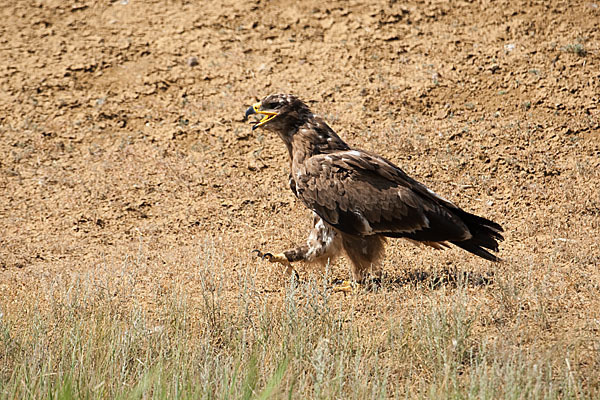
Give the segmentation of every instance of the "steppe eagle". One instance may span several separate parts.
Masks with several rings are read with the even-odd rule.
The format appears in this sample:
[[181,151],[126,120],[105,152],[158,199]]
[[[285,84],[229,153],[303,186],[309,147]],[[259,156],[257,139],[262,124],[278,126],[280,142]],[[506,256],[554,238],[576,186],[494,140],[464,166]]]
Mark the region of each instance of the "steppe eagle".
[[263,128],[278,134],[288,149],[291,171],[289,178],[290,188],[299,200],[314,213],[313,227],[305,244],[278,254],[257,252],[263,258],[286,265],[292,271],[290,263],[300,261],[325,263],[344,252],[351,261],[354,282],[360,282],[370,273],[376,275],[380,273],[380,264],[387,238],[404,238],[439,249],[453,244],[467,251],[490,261],[500,260],[489,251],[497,252],[503,229],[498,223],[465,211],[410,177],[401,169],[388,160],[371,152],[351,148],[319,117],[311,112],[307,105],[295,96],[287,94],[272,94],[247,109],[245,119],[254,114],[261,116],[251,129]]

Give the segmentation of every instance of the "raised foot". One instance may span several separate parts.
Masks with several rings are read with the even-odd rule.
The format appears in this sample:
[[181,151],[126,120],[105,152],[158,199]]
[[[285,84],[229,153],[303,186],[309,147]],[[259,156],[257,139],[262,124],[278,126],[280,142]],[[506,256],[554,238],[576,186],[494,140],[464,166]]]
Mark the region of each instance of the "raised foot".
[[299,276],[296,270],[292,266],[290,262],[287,258],[283,253],[273,254],[268,252],[264,253],[257,249],[252,251],[252,253],[256,253],[257,257],[261,258],[262,260],[266,260],[272,263],[277,263],[281,264],[286,267],[286,275],[294,274],[296,279],[299,280]]
[[269,253],[271,252],[264,253],[257,249],[256,249],[252,251],[254,253],[263,260],[266,260],[272,263],[278,262],[279,263],[283,265],[290,265],[290,263],[283,253],[275,254]]

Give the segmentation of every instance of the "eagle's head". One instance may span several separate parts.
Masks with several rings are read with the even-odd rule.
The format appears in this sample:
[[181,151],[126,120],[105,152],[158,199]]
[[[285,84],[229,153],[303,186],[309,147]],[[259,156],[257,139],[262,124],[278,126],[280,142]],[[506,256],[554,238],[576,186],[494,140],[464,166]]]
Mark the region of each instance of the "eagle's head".
[[299,99],[295,96],[290,94],[273,94],[264,98],[259,102],[253,105],[246,110],[245,119],[252,114],[260,114],[264,116],[252,126],[252,130],[260,127],[281,133],[289,130],[302,124],[308,118],[313,115],[308,107]]

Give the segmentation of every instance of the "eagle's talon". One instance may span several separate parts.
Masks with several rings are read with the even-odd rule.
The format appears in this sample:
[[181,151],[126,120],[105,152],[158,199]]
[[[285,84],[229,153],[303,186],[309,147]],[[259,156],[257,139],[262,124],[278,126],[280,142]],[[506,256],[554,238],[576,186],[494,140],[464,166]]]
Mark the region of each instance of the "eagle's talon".
[[265,259],[271,262],[276,262],[272,260],[274,258],[273,254],[269,252],[265,253],[263,253],[259,250],[258,249],[254,249],[253,251],[252,249],[252,253],[256,253],[256,256],[262,259],[262,260],[266,260]]
[[266,258],[273,255],[270,253],[263,253],[259,250],[258,249],[254,249],[253,251],[252,249],[252,253],[256,253],[256,256],[262,259],[263,261]]
[[274,255],[270,252],[264,253],[257,249],[253,249],[252,253],[256,253],[257,257],[259,257],[263,260],[267,259],[266,260],[272,263],[278,263],[286,267],[286,273],[289,277],[289,275],[294,274],[296,281],[300,281],[300,277],[296,270],[292,267],[291,263],[283,253],[278,254]]
[[291,263],[283,253],[279,254],[275,254],[275,255],[269,252],[264,253],[261,251],[257,249],[256,249],[252,251],[252,253],[256,253],[257,257],[261,258],[262,260],[266,260],[272,263],[279,263],[287,266]]

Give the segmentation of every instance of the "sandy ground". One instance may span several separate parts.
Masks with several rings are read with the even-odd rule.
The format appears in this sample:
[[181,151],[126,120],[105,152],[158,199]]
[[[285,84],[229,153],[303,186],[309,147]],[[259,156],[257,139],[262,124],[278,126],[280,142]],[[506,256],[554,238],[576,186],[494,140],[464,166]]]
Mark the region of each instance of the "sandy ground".
[[[440,252],[396,240],[389,246],[383,266],[390,283],[379,292],[358,294],[358,318],[373,322],[382,312],[400,315],[407,311],[385,307],[394,296],[410,309],[431,289],[419,284],[420,277],[458,271],[484,277],[469,287],[472,303],[489,311],[489,321],[477,321],[481,336],[551,348],[565,338],[594,339],[600,331],[600,3],[591,1],[562,2],[506,1],[497,2],[391,1],[367,2],[277,1],[194,2],[182,1],[47,1],[2,2],[0,36],[0,304],[4,312],[21,313],[24,298],[43,302],[51,286],[80,275],[119,282],[124,268],[137,267],[132,289],[143,303],[158,287],[167,291],[174,280],[185,280],[190,291],[199,286],[196,271],[207,257],[233,299],[237,295],[240,276],[251,274],[264,295],[276,297],[285,280],[280,268],[252,257],[252,249],[280,251],[304,241],[310,221],[309,213],[287,188],[288,156],[280,140],[264,131],[253,131],[241,120],[246,107],[269,93],[288,92],[304,98],[351,145],[380,153],[438,192],[466,209],[500,222],[507,232],[499,254],[506,262],[494,265],[457,249]],[[579,359],[581,368],[600,368],[597,341]],[[349,268],[343,260],[332,267],[331,278],[347,278]],[[333,296],[341,306],[357,298]],[[307,267],[297,267],[303,277],[311,276]]]

